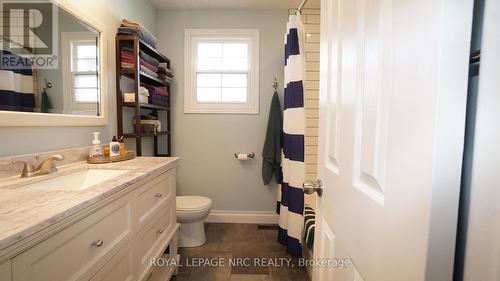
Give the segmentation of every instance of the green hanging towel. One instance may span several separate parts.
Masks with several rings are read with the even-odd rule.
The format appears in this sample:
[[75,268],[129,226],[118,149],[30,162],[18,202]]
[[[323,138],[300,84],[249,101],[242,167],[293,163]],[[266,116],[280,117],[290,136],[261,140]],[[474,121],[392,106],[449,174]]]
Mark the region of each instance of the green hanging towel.
[[52,108],[52,106],[49,98],[47,93],[45,89],[44,89],[41,95],[41,102],[40,109],[41,113],[48,113],[48,109]]
[[281,137],[283,125],[283,120],[281,107],[277,91],[273,96],[269,114],[266,136],[262,154],[263,158],[262,171],[262,177],[264,185],[269,184],[274,173],[277,182],[279,182],[280,175],[281,153]]

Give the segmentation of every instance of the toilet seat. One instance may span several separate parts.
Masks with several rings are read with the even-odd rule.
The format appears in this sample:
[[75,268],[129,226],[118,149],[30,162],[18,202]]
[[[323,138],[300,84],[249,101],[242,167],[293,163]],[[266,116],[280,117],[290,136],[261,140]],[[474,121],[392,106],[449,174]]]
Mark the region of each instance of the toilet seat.
[[212,203],[211,199],[206,197],[200,196],[177,196],[176,199],[176,210],[179,212],[192,212],[204,210],[208,209],[211,207]]

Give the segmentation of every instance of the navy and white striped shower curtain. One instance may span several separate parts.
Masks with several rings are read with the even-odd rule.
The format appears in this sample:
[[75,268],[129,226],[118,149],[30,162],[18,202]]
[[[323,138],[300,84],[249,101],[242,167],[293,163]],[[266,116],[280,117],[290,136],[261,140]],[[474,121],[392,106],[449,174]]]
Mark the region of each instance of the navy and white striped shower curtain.
[[0,110],[33,112],[35,109],[35,100],[34,89],[33,72],[30,60],[5,50],[0,50]]
[[304,220],[303,216],[304,206],[304,197],[302,185],[305,180],[305,165],[304,160],[305,140],[304,136],[305,130],[304,87],[303,81],[305,69],[305,61],[303,49],[304,45],[304,27],[300,19],[300,14],[289,16],[289,21],[287,25],[287,33],[285,37],[285,57],[284,78],[285,82],[284,97],[283,135],[282,144],[283,147],[281,188],[279,190],[277,211],[279,215],[279,222],[278,241],[282,244],[287,246],[287,252],[293,256],[301,257],[302,253],[301,240],[303,229]]

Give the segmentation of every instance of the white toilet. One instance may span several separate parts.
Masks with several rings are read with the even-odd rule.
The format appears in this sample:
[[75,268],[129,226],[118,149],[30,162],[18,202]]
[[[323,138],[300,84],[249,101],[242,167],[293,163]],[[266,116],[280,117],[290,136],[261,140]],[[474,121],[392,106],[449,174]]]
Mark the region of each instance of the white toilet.
[[203,220],[208,214],[212,205],[212,202],[210,198],[199,196],[176,196],[176,208],[177,220],[180,224],[180,236],[179,247],[195,247],[203,245],[206,241],[205,231],[204,227]]

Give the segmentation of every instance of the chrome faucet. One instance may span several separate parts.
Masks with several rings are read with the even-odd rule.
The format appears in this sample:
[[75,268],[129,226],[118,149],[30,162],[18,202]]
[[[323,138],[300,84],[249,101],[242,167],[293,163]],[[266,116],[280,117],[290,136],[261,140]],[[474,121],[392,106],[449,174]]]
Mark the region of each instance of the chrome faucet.
[[21,176],[23,178],[27,178],[36,176],[40,175],[49,174],[53,173],[57,171],[57,169],[55,165],[55,161],[60,161],[64,159],[64,157],[60,155],[53,155],[49,157],[44,161],[35,169],[30,163],[26,162],[21,162],[25,164],[24,165],[23,170]]

